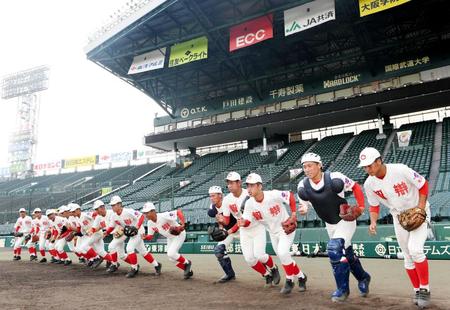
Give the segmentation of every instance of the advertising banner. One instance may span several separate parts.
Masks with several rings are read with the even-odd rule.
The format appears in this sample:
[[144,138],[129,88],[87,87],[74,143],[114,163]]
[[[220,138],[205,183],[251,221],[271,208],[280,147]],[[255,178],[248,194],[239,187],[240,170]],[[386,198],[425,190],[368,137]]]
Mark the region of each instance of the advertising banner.
[[314,27],[332,20],[335,20],[335,0],[316,0],[300,6],[284,11],[284,28],[285,36],[291,35]]
[[73,168],[87,166],[95,165],[96,163],[96,156],[88,156],[84,157],[78,158],[65,159],[64,162],[64,168]]
[[155,50],[141,55],[135,56],[131,65],[128,72],[129,75],[159,69],[164,67],[165,56],[166,52],[166,48],[160,48],[162,49]]
[[268,39],[273,38],[273,17],[272,13],[267,15],[263,16],[241,24],[234,26],[230,28],[230,37],[229,48],[230,52],[235,50],[256,44]]
[[412,130],[405,130],[407,131],[403,131],[397,132],[397,136],[398,142],[399,147],[405,147],[409,146],[410,141],[412,133]]
[[396,0],[392,1],[392,0],[388,1],[384,0],[359,0],[359,7],[360,15],[361,17],[365,16],[389,9],[400,5],[408,2],[411,0]]
[[44,163],[38,163],[33,165],[33,169],[34,171],[51,170],[58,169],[62,168],[62,165],[61,160],[57,160],[59,161],[55,161]]
[[201,37],[197,38],[187,41],[173,45],[170,49],[169,67],[173,67],[195,61],[208,58],[208,40],[206,36]]

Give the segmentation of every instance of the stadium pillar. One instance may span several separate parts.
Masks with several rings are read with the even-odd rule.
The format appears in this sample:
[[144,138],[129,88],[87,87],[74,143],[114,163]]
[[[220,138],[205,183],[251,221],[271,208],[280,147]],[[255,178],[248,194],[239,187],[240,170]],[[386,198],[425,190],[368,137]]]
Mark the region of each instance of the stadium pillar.
[[261,154],[262,155],[266,155],[268,154],[267,149],[267,131],[266,127],[263,127],[263,148]]

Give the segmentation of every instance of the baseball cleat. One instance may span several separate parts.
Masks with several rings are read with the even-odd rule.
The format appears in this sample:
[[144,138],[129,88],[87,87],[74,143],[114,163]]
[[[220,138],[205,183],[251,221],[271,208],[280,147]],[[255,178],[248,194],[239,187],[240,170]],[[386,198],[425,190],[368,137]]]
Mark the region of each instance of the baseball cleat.
[[118,263],[116,264],[111,264],[111,265],[107,271],[109,273],[113,273],[117,271],[119,266],[121,265]]
[[306,287],[307,277],[305,273],[304,276],[305,277],[299,277],[298,280],[299,289],[298,290],[299,292],[303,292],[306,291]]
[[349,292],[344,292],[339,289],[336,289],[338,290],[334,291],[331,297],[331,300],[334,302],[342,302],[346,300],[349,294]]
[[64,260],[64,265],[67,266],[72,264],[72,261],[70,260],[66,260],[65,262]]
[[192,270],[191,269],[192,264],[191,261],[189,261],[185,264],[184,275],[184,279],[189,279],[193,274]]
[[19,256],[14,256],[13,259],[15,261],[19,260],[18,257]]
[[225,275],[221,277],[217,282],[218,283],[224,283],[229,282],[235,279],[235,275]]
[[293,280],[289,279],[286,279],[285,285],[284,286],[280,291],[281,294],[290,294],[294,286],[294,284]]
[[281,279],[279,271],[277,266],[276,265],[269,271],[271,272],[272,280],[272,281],[274,285],[278,285],[279,284]]
[[273,284],[273,278],[271,274],[268,274],[264,276],[265,280],[265,287],[271,287]]
[[108,268],[110,267],[112,263],[109,261],[106,262],[106,267],[105,265],[106,269],[110,269]]
[[158,262],[158,264],[159,265],[155,266],[155,273],[157,276],[161,275],[162,264]]
[[54,257],[52,257],[50,261],[50,263],[56,263],[58,260]]
[[47,260],[45,257],[43,258],[38,262],[41,263],[46,263],[47,261]]
[[367,273],[367,277],[363,280],[358,282],[358,287],[360,291],[360,296],[363,297],[367,297],[367,296],[369,292],[369,284],[371,280],[370,274],[369,276]]
[[421,310],[430,306],[430,299],[431,295],[429,290],[421,288],[419,291],[418,297],[417,301],[418,301],[417,305]]
[[86,263],[86,259],[82,257],[81,257],[78,259],[80,264],[82,264]]
[[56,261],[55,264],[64,264],[64,260],[60,260],[60,259]]
[[415,291],[413,298],[413,302],[416,306],[418,304],[419,294],[419,290]]
[[103,258],[97,257],[99,258],[94,259],[93,263],[91,267],[92,269],[96,269],[103,261]]
[[37,256],[35,255],[30,255],[30,261],[33,261],[37,260]]
[[131,268],[129,272],[126,274],[126,278],[133,278],[138,274],[139,270],[139,266],[138,264],[136,270],[135,268]]
[[95,258],[94,260],[90,260],[88,261],[86,266],[89,268],[91,268],[95,261]]

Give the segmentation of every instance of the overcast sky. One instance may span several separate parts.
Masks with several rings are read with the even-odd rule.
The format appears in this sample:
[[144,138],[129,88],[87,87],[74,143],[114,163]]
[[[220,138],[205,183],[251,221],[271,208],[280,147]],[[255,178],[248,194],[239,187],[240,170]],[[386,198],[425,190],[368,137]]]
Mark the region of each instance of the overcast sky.
[[[104,23],[112,12],[124,5],[125,0],[80,0],[76,1],[32,0],[16,0],[12,1],[0,1],[0,36],[1,40],[0,59],[0,77],[29,68],[42,65],[50,65],[50,89],[42,93],[39,129],[39,137],[36,162],[42,163],[50,160],[112,152],[132,150],[141,147],[144,134],[153,130],[153,121],[154,113],[163,114],[162,109],[147,96],[86,59],[83,49],[87,43],[87,37]],[[17,99],[0,100],[0,167],[8,166],[8,138],[15,126]]]

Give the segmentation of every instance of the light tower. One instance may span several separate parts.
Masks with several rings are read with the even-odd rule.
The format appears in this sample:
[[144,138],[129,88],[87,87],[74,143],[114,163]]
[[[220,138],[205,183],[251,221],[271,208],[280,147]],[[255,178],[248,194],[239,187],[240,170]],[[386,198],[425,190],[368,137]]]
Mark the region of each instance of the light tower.
[[9,155],[10,171],[12,178],[32,176],[32,166],[35,157],[38,133],[38,127],[40,100],[41,91],[48,89],[49,75],[49,67],[45,66],[40,66],[8,75],[3,78],[1,84],[1,95],[2,99],[8,99],[17,98],[17,111],[15,129],[11,135],[8,149]]

